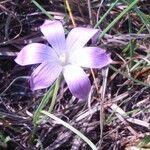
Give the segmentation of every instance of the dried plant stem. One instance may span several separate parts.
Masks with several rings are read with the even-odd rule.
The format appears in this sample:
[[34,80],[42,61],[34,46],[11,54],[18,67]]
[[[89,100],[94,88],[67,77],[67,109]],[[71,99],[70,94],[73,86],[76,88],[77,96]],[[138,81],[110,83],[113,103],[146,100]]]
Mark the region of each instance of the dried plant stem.
[[69,13],[69,15],[71,19],[73,26],[76,27],[76,26],[72,13],[68,0],[65,0],[65,1],[67,8],[67,9]]
[[90,0],[87,0],[88,9],[89,13],[90,24],[93,25],[92,19],[92,15],[91,6]]
[[96,80],[95,74],[93,70],[94,69],[90,69],[94,82],[95,87],[98,95],[99,95],[99,90]]

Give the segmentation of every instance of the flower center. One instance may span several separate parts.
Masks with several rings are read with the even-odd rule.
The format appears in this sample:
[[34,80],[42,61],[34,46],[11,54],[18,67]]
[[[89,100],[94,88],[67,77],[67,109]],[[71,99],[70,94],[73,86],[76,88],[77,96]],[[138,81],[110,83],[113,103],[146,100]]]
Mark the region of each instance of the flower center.
[[66,65],[66,60],[67,62],[66,55],[64,52],[63,55],[62,53],[59,57],[59,60],[62,66]]

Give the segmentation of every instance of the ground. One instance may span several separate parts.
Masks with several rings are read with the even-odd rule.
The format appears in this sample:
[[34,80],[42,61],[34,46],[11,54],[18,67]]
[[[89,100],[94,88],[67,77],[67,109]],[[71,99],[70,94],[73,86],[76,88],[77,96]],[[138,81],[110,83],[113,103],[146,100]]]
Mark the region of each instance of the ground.
[[[33,124],[33,116],[39,105],[42,98],[48,89],[39,90],[32,92],[30,87],[28,79],[36,65],[22,67],[15,63],[14,60],[18,52],[26,45],[32,42],[47,43],[40,31],[39,27],[49,15],[63,23],[65,29],[69,31],[74,27],[72,18],[77,26],[95,27],[100,30],[98,37],[89,41],[89,45],[93,44],[105,49],[114,62],[101,70],[97,69],[91,70],[86,68],[86,72],[90,75],[90,79],[92,84],[91,96],[88,101],[82,101],[73,97],[64,81],[62,80],[56,99],[56,103],[53,112],[53,114],[71,125],[81,132],[95,144],[98,150],[131,150],[132,146],[150,149],[150,55],[150,4],[148,0],[135,1],[123,0],[112,1],[108,0],[104,1],[92,0],[68,0],[70,7],[70,12],[65,1],[61,0],[38,1],[22,0],[0,0],[0,7],[0,80],[0,149],[13,150],[35,150],[39,149],[52,150],[78,150],[76,149],[86,150],[91,149],[88,144],[77,135],[57,121],[48,117],[43,119],[38,125]],[[48,110],[52,98],[50,98],[43,110]],[[46,13],[40,9],[41,7],[46,10]]]

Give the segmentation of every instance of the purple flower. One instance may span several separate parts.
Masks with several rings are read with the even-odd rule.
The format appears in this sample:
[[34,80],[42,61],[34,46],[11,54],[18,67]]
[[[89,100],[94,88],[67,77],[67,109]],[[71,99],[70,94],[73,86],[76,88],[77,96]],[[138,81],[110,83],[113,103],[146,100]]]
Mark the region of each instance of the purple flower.
[[71,92],[75,97],[84,99],[88,96],[91,86],[90,82],[87,75],[81,67],[97,68],[101,68],[111,63],[112,61],[109,56],[105,52],[105,51],[100,48],[96,47],[86,47],[85,44],[99,31],[96,29],[92,29],[80,27],[75,28],[71,30],[66,39],[65,38],[64,30],[62,24],[58,21],[54,21],[46,20],[42,26],[40,27],[41,31],[51,46],[39,43],[34,43],[26,45],[20,52],[15,60],[18,64],[23,66],[27,65],[36,64],[40,64],[34,71],[31,76],[30,84],[32,90],[42,89],[50,86],[58,77],[62,73]]

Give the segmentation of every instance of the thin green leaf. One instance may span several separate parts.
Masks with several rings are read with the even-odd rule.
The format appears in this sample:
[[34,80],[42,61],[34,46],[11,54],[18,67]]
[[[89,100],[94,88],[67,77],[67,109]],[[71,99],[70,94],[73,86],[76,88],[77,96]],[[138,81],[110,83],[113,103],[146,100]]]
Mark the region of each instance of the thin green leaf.
[[134,82],[138,84],[138,85],[142,85],[148,87],[150,87],[150,85],[143,82],[135,79],[131,77],[124,73],[123,73],[111,65],[109,65],[110,68],[116,72],[120,74]]
[[100,19],[96,24],[94,27],[95,28],[97,28],[100,24],[106,17],[113,8],[118,2],[120,0],[117,0],[111,4],[109,9],[107,11]]
[[[150,26],[149,28],[150,22],[149,20],[144,13],[140,11],[138,7],[134,7],[133,9],[138,15],[142,21],[143,23],[146,27],[149,33],[150,33]],[[133,1],[130,0],[126,0],[128,1],[122,0],[124,3],[129,4]]]
[[53,110],[56,100],[57,95],[59,88],[60,81],[60,77],[56,80],[54,89],[52,98],[50,106],[48,111],[50,114]]
[[103,31],[100,35],[99,38],[103,37],[116,23],[127,13],[140,1],[138,0],[133,1],[126,9],[125,9],[111,22]]
[[39,118],[40,112],[45,106],[48,102],[50,98],[51,98],[53,93],[54,87],[55,84],[53,84],[50,89],[49,89],[45,95],[42,99],[41,102],[35,112],[33,118],[33,124],[36,124]]
[[[144,138],[139,141],[138,146],[141,147],[149,147],[150,149],[150,136],[145,136]],[[148,149],[147,148],[147,150],[148,150]]]
[[33,3],[46,15],[49,19],[53,20],[53,18],[41,5],[34,0],[32,0],[32,4]]
[[51,118],[58,122],[73,132],[81,138],[90,146],[92,150],[97,150],[96,146],[85,136],[78,130],[76,129],[72,126],[66,122],[60,119],[54,115],[49,113],[45,111],[41,111],[42,114],[46,115]]

